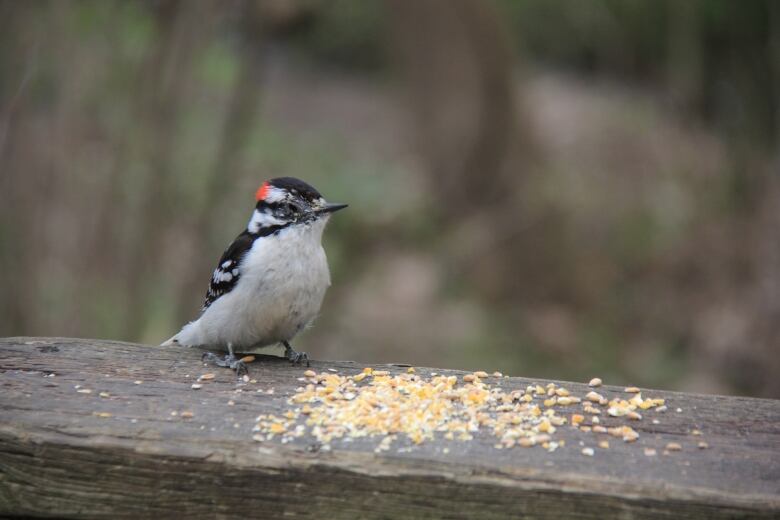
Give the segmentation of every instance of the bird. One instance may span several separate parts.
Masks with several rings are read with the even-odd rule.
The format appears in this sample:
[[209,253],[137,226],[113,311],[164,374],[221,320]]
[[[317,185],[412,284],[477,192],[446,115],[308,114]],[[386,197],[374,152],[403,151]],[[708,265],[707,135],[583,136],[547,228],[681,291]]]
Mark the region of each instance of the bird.
[[255,193],[256,205],[246,227],[225,250],[213,272],[199,317],[183,326],[177,334],[164,342],[162,346],[178,345],[216,349],[225,355],[205,351],[201,360],[234,369],[238,374],[248,371],[245,363],[236,357],[236,353],[281,343],[285,348],[285,357],[294,365],[309,364],[308,353],[295,351],[290,343],[296,335],[311,325],[318,314],[327,289],[331,282],[327,259],[322,244],[322,234],[331,214],[345,208],[348,204],[328,203],[312,185],[293,177],[279,177],[264,181]]

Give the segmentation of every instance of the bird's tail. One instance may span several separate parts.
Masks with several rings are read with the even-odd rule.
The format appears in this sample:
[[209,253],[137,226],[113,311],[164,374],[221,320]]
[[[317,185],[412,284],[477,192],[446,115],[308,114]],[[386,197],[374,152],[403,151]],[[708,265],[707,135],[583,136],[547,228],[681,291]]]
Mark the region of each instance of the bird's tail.
[[179,344],[178,337],[178,333],[161,344],[160,346],[171,346]]

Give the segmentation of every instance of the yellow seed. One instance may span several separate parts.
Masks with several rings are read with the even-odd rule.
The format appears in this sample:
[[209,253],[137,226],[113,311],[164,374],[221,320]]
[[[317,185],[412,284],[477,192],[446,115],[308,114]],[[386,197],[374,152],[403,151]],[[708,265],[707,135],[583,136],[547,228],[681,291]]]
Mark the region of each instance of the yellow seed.
[[195,415],[190,411],[183,411],[182,413],[181,411],[180,417],[184,418],[186,419],[191,418]]
[[691,434],[695,436],[701,436],[702,434],[702,433],[700,430],[696,429],[693,430],[692,430]]
[[202,375],[198,378],[201,380],[211,380],[215,378],[215,374],[213,373],[207,373]]
[[484,371],[477,371],[473,373],[474,375],[475,376],[481,378],[487,378],[488,376],[488,374]]
[[605,440],[599,442],[599,447],[603,449],[609,449],[609,442]]
[[476,376],[473,374],[467,374],[463,376],[463,380],[466,382],[473,382],[476,380]]
[[496,371],[492,374],[494,378],[495,377],[499,378],[503,376],[502,372]]
[[108,418],[112,417],[112,414],[108,412],[99,412],[94,414],[98,417],[104,418]]
[[240,361],[248,364],[254,362],[256,358],[252,355],[248,355],[240,359]]
[[556,403],[556,399],[554,398],[550,398],[552,399],[547,399],[543,401],[543,403],[546,407],[550,407],[555,405]]
[[316,377],[316,372],[312,370],[306,370],[303,375],[310,378]]
[[626,415],[627,418],[631,420],[641,420],[642,418],[641,414],[638,413],[634,411],[629,411]]
[[625,392],[630,393],[639,393],[640,391],[641,390],[637,387],[633,386],[631,387],[626,387],[624,390]]
[[602,381],[601,379],[596,377],[596,378],[591,379],[589,383],[587,384],[591,387],[598,387],[602,385]]
[[605,433],[607,432],[607,428],[603,427],[605,426],[598,425],[594,425],[591,430],[595,433]]
[[588,401],[599,403],[603,398],[604,397],[594,391],[590,391],[590,392],[585,396]]
[[572,404],[572,399],[568,397],[559,397],[557,400],[558,404],[565,406]]
[[353,380],[356,382],[359,382],[363,380],[368,375],[364,372],[363,372],[353,376]]
[[376,377],[383,377],[388,375],[388,372],[386,371],[373,371],[373,376]]
[[571,419],[572,425],[576,426],[583,422],[585,418],[584,417],[583,415],[577,414],[573,414]]
[[415,368],[413,367],[408,367],[407,369],[407,373],[411,374],[415,373]]
[[565,388],[561,387],[555,390],[556,395],[560,396],[561,397],[565,397],[570,395],[570,392]]
[[666,450],[671,451],[680,451],[682,450],[682,446],[678,443],[674,442],[671,442],[666,445]]
[[702,441],[698,443],[697,446],[700,449],[705,449],[709,448],[709,447],[708,443]]

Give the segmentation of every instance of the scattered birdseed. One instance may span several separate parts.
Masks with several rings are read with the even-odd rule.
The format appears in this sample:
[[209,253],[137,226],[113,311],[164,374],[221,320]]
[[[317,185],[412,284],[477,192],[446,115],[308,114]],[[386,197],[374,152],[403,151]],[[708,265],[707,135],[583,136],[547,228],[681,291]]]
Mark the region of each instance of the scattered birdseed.
[[662,413],[668,410],[667,406],[663,405],[656,408],[656,411]]
[[203,385],[195,383],[196,384],[192,384],[191,387],[192,389],[197,390],[201,388],[202,388]]
[[650,456],[655,456],[658,454],[657,453],[656,449],[650,448],[645,448],[644,451],[644,455],[649,457]]
[[[478,371],[458,377],[433,374],[429,376],[416,376],[413,369],[400,374],[391,374],[368,367],[355,375],[344,375],[306,370],[304,382],[287,401],[291,407],[279,415],[264,414],[257,417],[252,439],[266,441],[277,438],[284,444],[308,434],[320,443],[322,449],[338,439],[346,441],[364,437],[382,437],[374,449],[379,453],[391,449],[397,439],[419,444],[439,438],[455,441],[470,441],[479,432],[485,431],[497,438],[496,449],[539,446],[552,452],[566,444],[555,437],[557,429],[569,423],[582,432],[606,433],[630,443],[639,439],[639,433],[627,425],[602,426],[597,416],[603,407],[614,417],[626,417],[636,421],[643,420],[638,411],[663,406],[663,399],[643,399],[639,392],[627,400],[617,398],[610,401],[594,392],[589,393],[586,401],[554,383],[545,385],[531,384],[526,389],[505,390],[482,382],[489,374]],[[582,402],[583,412],[591,414],[592,425],[583,424],[586,416],[580,413],[563,415],[560,407]],[[602,440],[598,446],[606,450],[609,442]],[[409,450],[408,445],[397,450]]]
[[248,355],[240,359],[240,361],[248,364],[254,362],[256,358],[252,355]]
[[180,415],[181,418],[190,419],[188,418],[193,418],[194,414],[190,411],[182,411]]
[[666,450],[671,451],[682,451],[682,447],[679,443],[671,442],[666,445]]
[[492,375],[493,377],[497,377],[498,378],[503,377],[503,374],[501,372],[497,371],[495,371]]
[[591,379],[589,383],[587,384],[591,387],[598,387],[602,385],[602,381],[600,378],[596,377],[596,378]]
[[609,442],[605,440],[599,442],[599,447],[603,449],[609,449]]
[[415,368],[413,367],[408,367],[407,369],[407,373],[411,374],[415,373]]
[[683,410],[680,408],[676,408],[676,412],[678,413],[682,413]]
[[104,390],[104,392],[100,392],[99,395],[102,398],[106,398],[110,397],[110,396],[109,392],[105,392]]
[[623,390],[627,393],[639,393],[641,390],[637,387],[633,386],[631,387],[627,387]]
[[108,418],[112,417],[112,414],[108,412],[95,412],[94,415],[101,418]]
[[139,385],[143,383],[143,381],[141,380],[137,380],[133,382],[135,383],[133,384]]
[[707,442],[701,441],[696,445],[700,449],[705,449],[709,448],[709,446]]
[[594,449],[589,447],[585,447],[587,448],[583,448],[581,451],[582,454],[588,456],[594,456]]
[[198,380],[203,381],[212,380],[215,378],[215,374],[213,373],[207,373],[200,376],[199,376]]
[[702,434],[701,430],[695,429],[691,431],[691,434],[695,436],[701,436]]
[[91,389],[83,388],[77,390],[77,393],[87,394],[91,394],[92,392],[92,390]]

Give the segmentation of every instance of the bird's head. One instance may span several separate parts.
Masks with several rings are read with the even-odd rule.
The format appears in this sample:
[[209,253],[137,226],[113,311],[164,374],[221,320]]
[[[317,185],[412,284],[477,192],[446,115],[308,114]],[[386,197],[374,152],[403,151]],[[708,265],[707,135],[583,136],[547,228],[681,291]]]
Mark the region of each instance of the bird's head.
[[279,177],[264,182],[256,192],[256,207],[248,226],[248,232],[257,233],[262,227],[284,226],[298,224],[305,224],[320,220],[325,220],[334,212],[347,207],[347,204],[328,203],[315,188],[301,180],[290,177]]

